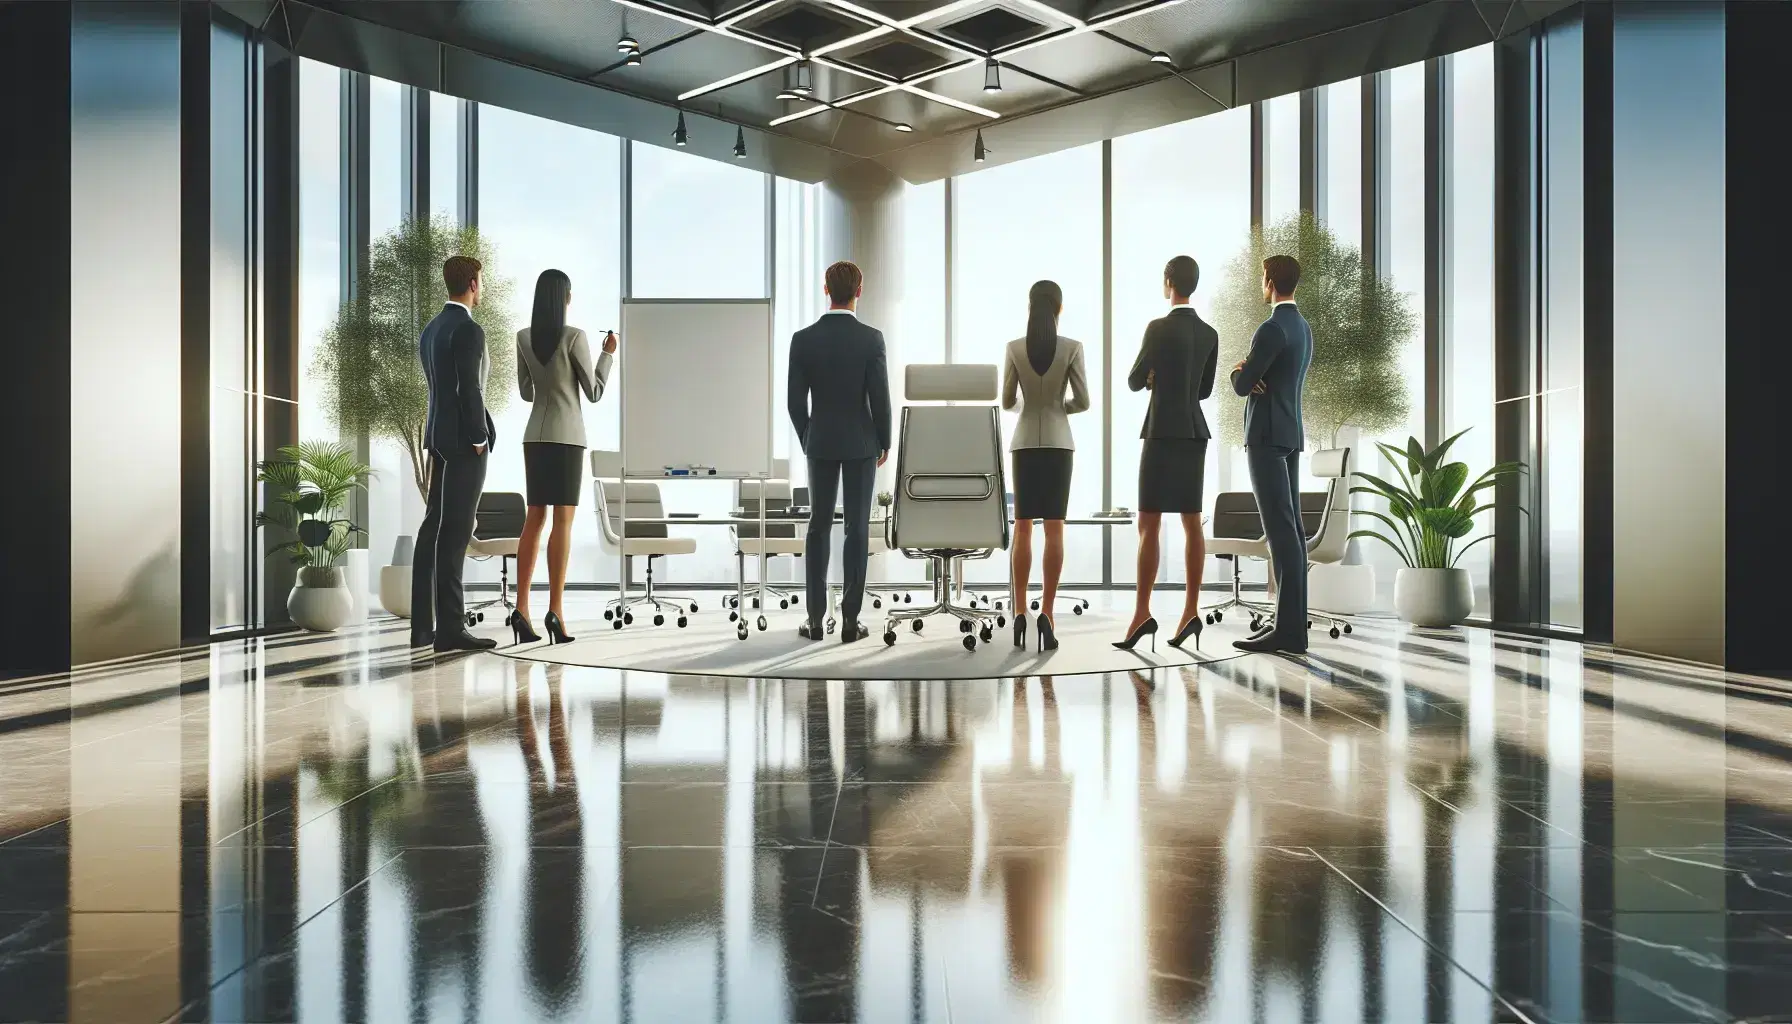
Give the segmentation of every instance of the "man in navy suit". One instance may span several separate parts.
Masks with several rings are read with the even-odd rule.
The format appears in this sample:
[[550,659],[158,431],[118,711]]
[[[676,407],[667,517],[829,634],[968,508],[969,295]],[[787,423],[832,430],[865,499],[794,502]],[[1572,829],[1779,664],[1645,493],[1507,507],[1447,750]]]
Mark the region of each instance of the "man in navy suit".
[[1301,653],[1307,649],[1306,544],[1299,511],[1299,459],[1304,443],[1301,397],[1313,350],[1312,334],[1293,297],[1300,278],[1300,266],[1292,256],[1276,255],[1264,260],[1263,295],[1273,312],[1256,331],[1246,360],[1235,367],[1231,377],[1236,394],[1246,398],[1246,453],[1256,499],[1270,550],[1277,590],[1277,608],[1273,628],[1249,639],[1234,641],[1234,646],[1244,651]]
[[869,513],[877,468],[886,461],[891,445],[892,425],[885,343],[880,331],[858,321],[855,305],[862,292],[862,273],[854,263],[841,261],[826,269],[825,285],[831,306],[816,323],[792,335],[788,376],[788,410],[807,458],[812,502],[805,549],[809,620],[798,629],[803,638],[818,640],[824,635],[822,621],[828,605],[827,572],[836,495],[844,482],[842,642],[850,643],[869,635],[859,622],[868,560]]
[[418,531],[413,569],[411,646],[432,646],[437,652],[496,648],[496,640],[474,637],[466,630],[462,567],[473,531],[495,429],[482,397],[489,364],[484,336],[471,311],[479,304],[481,263],[473,258],[456,255],[444,262],[443,275],[450,300],[421,332],[419,352],[429,391],[424,444],[430,454],[429,483],[425,517]]

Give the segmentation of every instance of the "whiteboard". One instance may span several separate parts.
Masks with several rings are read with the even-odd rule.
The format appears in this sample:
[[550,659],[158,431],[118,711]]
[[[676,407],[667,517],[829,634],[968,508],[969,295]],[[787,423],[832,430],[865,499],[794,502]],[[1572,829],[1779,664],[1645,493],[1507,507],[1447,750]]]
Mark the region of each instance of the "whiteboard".
[[714,468],[718,477],[770,477],[773,466],[773,342],[771,301],[758,300],[623,300],[619,360],[622,392],[622,448],[624,471],[630,476],[661,476],[666,466]]

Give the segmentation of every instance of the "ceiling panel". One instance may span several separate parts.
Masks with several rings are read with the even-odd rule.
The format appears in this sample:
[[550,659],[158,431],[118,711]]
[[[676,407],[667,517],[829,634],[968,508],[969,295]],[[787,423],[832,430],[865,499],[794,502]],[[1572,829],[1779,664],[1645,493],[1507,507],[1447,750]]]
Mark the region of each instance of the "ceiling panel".
[[645,54],[642,65],[635,67],[614,67],[595,80],[606,86],[673,102],[681,94],[749,70],[767,65],[779,59],[777,54],[743,41],[705,32],[683,40],[656,52]]
[[1168,73],[1164,68],[1151,62],[1149,56],[1095,33],[1082,33],[1055,39],[1004,60],[1009,63],[1054,81],[1075,85],[1085,93],[1094,93],[1159,77]]
[[1066,23],[1022,4],[1001,2],[984,2],[923,23],[919,27],[978,53],[987,54],[1060,31],[1068,27]]
[[1147,49],[1167,51],[1180,67],[1200,66],[1259,50],[1282,42],[1317,35],[1395,14],[1404,9],[1422,5],[1424,0],[1276,0],[1273,4],[1229,0],[1186,0],[1180,3],[1164,6],[1118,24],[1107,30]]

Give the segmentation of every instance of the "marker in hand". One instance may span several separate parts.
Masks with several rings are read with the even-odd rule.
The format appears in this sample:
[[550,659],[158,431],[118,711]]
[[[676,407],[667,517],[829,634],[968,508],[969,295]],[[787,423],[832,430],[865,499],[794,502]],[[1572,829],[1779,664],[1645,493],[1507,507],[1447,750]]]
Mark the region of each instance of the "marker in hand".
[[602,345],[602,351],[606,353],[613,354],[617,351],[618,343],[617,334],[612,330],[605,332],[605,336]]

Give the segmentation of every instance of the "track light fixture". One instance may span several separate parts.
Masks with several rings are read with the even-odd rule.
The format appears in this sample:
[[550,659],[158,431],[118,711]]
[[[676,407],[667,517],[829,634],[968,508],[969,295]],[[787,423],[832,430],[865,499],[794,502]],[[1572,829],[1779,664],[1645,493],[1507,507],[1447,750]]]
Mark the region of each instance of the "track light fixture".
[[688,134],[684,115],[681,109],[677,117],[676,127],[672,135],[675,146],[684,147],[688,144]]
[[638,49],[631,49],[625,52],[624,64],[629,67],[639,67],[642,63],[642,52]]
[[618,41],[617,46],[618,51],[625,54],[631,51],[638,51],[640,48],[638,41],[625,32]]
[[744,128],[737,126],[737,138],[734,146],[733,153],[734,157],[739,160],[744,160],[747,156],[747,152],[746,143],[744,137]]
[[980,163],[985,162],[987,154],[987,150],[980,129],[978,129],[975,136],[973,155],[975,163]]
[[1152,53],[1150,60],[1155,63],[1169,65],[1173,63],[1171,56],[1167,52],[1159,50]]
[[803,59],[794,65],[793,75],[789,87],[789,91],[800,97],[807,97],[813,94],[814,90],[813,81],[813,67],[807,59]]
[[1002,90],[1000,79],[1001,66],[997,58],[991,57],[986,60],[985,67],[985,78],[983,89],[984,93],[996,93]]

